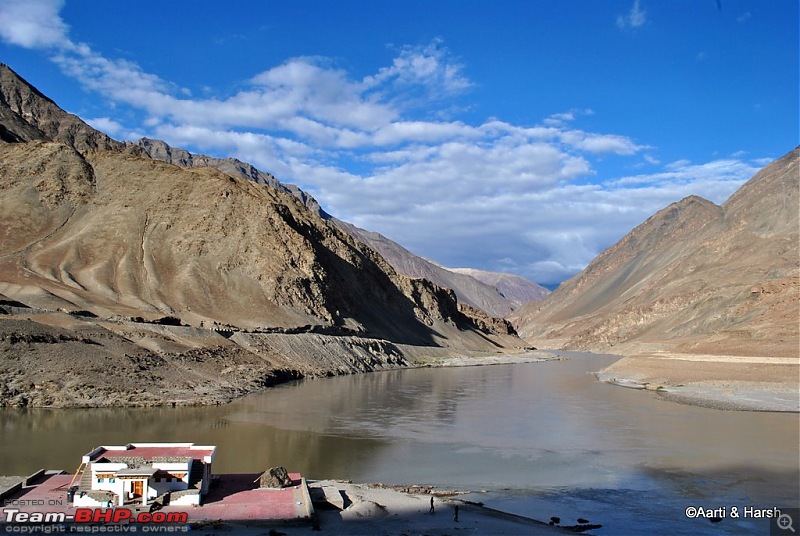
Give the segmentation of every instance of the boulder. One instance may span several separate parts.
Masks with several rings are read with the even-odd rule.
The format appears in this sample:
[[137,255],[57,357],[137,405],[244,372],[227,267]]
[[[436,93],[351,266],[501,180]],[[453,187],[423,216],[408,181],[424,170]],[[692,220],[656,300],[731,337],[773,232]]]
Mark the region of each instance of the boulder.
[[291,486],[293,482],[284,466],[271,468],[262,474],[259,479],[259,484],[260,488],[283,488]]

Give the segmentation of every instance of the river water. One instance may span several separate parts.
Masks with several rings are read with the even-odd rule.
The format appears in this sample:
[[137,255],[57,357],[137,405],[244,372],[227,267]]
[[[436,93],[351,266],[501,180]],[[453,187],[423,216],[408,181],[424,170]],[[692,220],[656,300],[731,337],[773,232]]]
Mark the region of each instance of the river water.
[[[401,370],[287,384],[217,407],[193,408],[0,411],[0,474],[28,474],[41,467],[75,470],[82,455],[96,445],[154,441],[187,441],[218,446],[214,472],[256,472],[279,464],[312,478],[336,478],[364,482],[434,485],[482,492],[466,497],[497,508],[544,520],[558,515],[566,525],[582,517],[605,526],[594,534],[769,534],[766,520],[729,517],[733,507],[797,507],[800,478],[800,424],[797,414],[722,411],[662,401],[655,394],[607,385],[596,381],[591,373],[611,363],[615,357],[565,352],[570,359],[538,363],[473,367]],[[719,523],[686,518],[683,511],[688,507],[727,508],[728,516]]]

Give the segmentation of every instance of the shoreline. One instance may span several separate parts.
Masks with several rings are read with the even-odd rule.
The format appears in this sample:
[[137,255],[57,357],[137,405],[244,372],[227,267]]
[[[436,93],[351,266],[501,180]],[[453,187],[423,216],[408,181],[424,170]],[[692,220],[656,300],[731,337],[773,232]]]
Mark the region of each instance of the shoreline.
[[614,363],[594,373],[597,380],[618,387],[649,391],[666,401],[721,410],[795,413],[800,412],[800,387],[798,383],[800,367],[800,360],[791,358],[750,357],[719,355],[697,355],[666,352],[625,356]]
[[[596,380],[616,387],[653,392],[664,401],[726,411],[748,411],[790,413],[800,413],[800,386],[789,381],[752,381],[740,379],[724,379],[693,381],[675,381],[670,378],[648,378],[645,371],[640,372],[624,366],[625,362],[640,357],[615,354],[599,354],[577,350],[564,350],[543,349],[534,351],[539,355],[530,359],[520,359],[519,354],[511,354],[507,356],[487,356],[486,361],[479,357],[480,363],[467,363],[471,358],[448,358],[441,366],[479,366],[499,364],[532,363],[573,359],[568,353],[575,352],[596,355],[612,355],[617,358],[614,363],[594,373]],[[671,353],[663,353],[650,359],[677,361],[690,361],[700,368],[705,364],[726,363],[730,366],[749,366],[754,364],[783,367],[797,367],[800,361],[788,358],[694,355]],[[799,378],[796,372],[793,377]]]
[[594,374],[599,381],[618,387],[652,392],[665,401],[719,410],[763,412],[794,413],[800,412],[800,402],[797,391],[789,387],[779,388],[763,382],[749,382],[753,385],[740,385],[748,382],[728,382],[724,385],[713,385],[696,383],[673,385],[659,385],[655,387],[650,383],[629,378],[609,377],[601,371]]
[[[600,353],[578,350],[520,348],[515,351],[498,352],[493,354],[457,355],[420,358],[404,366],[386,368],[354,373],[361,374],[394,370],[429,368],[448,368],[537,363],[572,359],[571,353],[611,356],[617,358],[614,363],[593,373],[596,380],[617,387],[654,392],[663,401],[729,411],[800,412],[800,397],[797,383],[784,380],[756,381],[735,378],[711,379],[705,376],[694,382],[673,370],[666,372],[657,370],[665,361],[692,362],[693,367],[703,370],[708,366],[724,364],[732,368],[756,365],[767,366],[798,367],[800,361],[789,358],[750,358],[735,356],[720,356],[681,354],[664,352],[648,355],[639,354],[627,355]],[[166,402],[162,404],[66,405],[13,407],[4,405],[1,409],[86,409],[220,406],[290,381],[296,381],[296,377],[286,379],[260,389],[221,399],[215,399],[206,403]]]
[[515,353],[509,353],[469,356],[455,356],[433,359],[429,361],[421,361],[404,368],[412,369],[417,368],[438,368],[499,365],[516,364],[537,363],[567,359],[567,357],[558,354],[558,351],[552,350],[526,349]]
[[[371,373],[392,370],[402,370],[424,368],[436,368],[535,363],[563,359],[551,350],[521,349],[514,351],[507,351],[494,354],[482,353],[427,357],[420,358],[408,364],[334,375],[334,376]],[[329,376],[318,376],[298,377],[286,375],[273,378],[272,382],[257,389],[230,395],[204,395],[201,399],[195,398],[158,402],[136,403],[121,403],[119,400],[108,404],[75,404],[35,405],[31,404],[22,406],[0,405],[0,409],[13,410],[45,409],[52,410],[122,408],[155,408],[221,406],[250,395],[256,394],[270,388],[290,382],[305,379],[324,379]]]

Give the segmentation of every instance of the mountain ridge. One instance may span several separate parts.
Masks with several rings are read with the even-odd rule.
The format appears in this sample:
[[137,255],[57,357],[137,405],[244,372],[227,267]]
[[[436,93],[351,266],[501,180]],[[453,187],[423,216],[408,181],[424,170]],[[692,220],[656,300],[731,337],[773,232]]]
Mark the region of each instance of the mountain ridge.
[[122,152],[126,150],[126,144],[115,140],[91,127],[78,117],[63,110],[51,99],[43,94],[7,65],[0,62],[0,108],[3,112],[2,119],[6,136],[11,135],[19,141],[48,140],[61,142],[74,148],[79,152],[101,149]]

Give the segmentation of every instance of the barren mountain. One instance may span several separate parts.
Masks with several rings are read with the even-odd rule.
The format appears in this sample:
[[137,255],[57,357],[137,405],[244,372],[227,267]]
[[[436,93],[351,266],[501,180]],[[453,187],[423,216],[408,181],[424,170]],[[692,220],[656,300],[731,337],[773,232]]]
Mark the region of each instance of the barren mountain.
[[[273,377],[339,373],[405,364],[415,357],[453,352],[494,350],[514,341],[478,328],[478,323],[459,312],[453,293],[427,281],[398,274],[376,253],[315,214],[285,188],[207,167],[180,167],[151,159],[142,149],[112,140],[61,109],[0,63],[2,140],[0,144],[0,293],[17,306],[3,306],[6,320],[0,320],[0,375],[4,380],[0,403],[49,405],[134,403],[129,379],[140,377],[139,389],[148,388],[145,403],[165,403],[177,392],[190,393],[199,381],[204,390],[181,399],[193,402],[213,400],[272,382]],[[79,387],[23,363],[40,355],[57,368],[59,350],[67,353],[70,367],[85,378]],[[124,370],[131,360],[137,374],[121,377],[101,371]],[[223,382],[224,371],[230,371],[232,382]]]
[[277,188],[298,198],[303,204],[322,218],[330,221],[342,230],[379,253],[396,271],[411,277],[426,279],[444,288],[452,289],[460,302],[465,303],[495,317],[503,317],[527,300],[528,295],[533,300],[541,299],[549,291],[520,277],[507,274],[495,278],[510,294],[506,295],[496,286],[466,272],[449,270],[414,254],[395,242],[380,234],[362,229],[332,216],[324,211],[313,197],[296,186],[283,183],[270,174],[261,171],[249,164],[233,158],[218,158],[194,154],[182,149],[172,147],[163,141],[144,138],[137,141],[136,145],[144,149],[152,158],[184,167],[210,167],[234,176],[245,178]]
[[690,354],[797,358],[800,339],[798,296],[800,284],[798,173],[799,148],[758,172],[720,207],[697,196],[688,197],[658,212],[592,261],[586,269],[562,285],[543,302],[528,305],[515,312],[512,319],[522,337],[547,345],[559,344],[569,348],[607,350],[628,355],[648,355],[665,351]]
[[512,305],[515,309],[526,303],[540,301],[547,297],[551,292],[547,289],[522,277],[514,274],[498,272],[493,272],[468,268],[452,268],[450,271],[470,276],[478,280],[495,288],[505,298],[510,301]]

